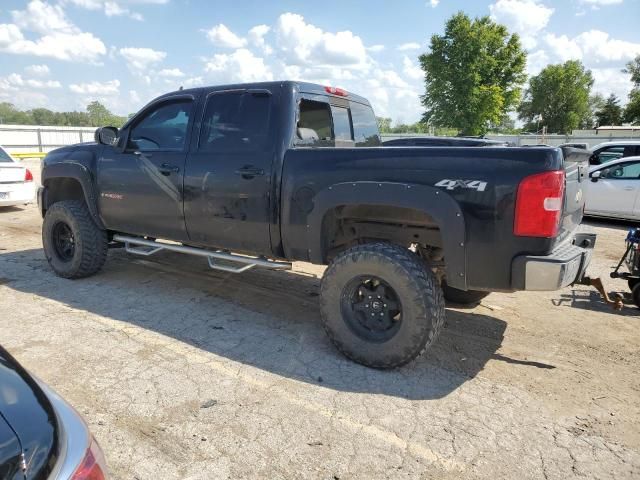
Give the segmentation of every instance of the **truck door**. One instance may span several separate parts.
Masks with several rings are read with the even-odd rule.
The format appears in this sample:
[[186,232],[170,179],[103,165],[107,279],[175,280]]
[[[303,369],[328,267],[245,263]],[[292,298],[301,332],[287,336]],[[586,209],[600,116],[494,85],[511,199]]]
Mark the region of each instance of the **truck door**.
[[598,214],[629,218],[637,215],[634,211],[637,198],[640,192],[640,161],[619,162],[609,167],[599,169],[601,176],[588,184],[586,211]]
[[184,181],[185,195],[185,219],[190,240],[194,243],[207,246],[218,246],[233,250],[267,254],[271,254],[270,221],[275,206],[271,191],[271,173],[275,149],[275,122],[271,121],[273,100],[270,90],[236,90],[212,92],[207,96],[197,144],[187,158]]
[[99,211],[107,227],[122,232],[178,240],[187,240],[183,209],[183,179],[184,167],[193,120],[192,113],[194,98],[186,96],[166,98],[153,104],[140,114],[129,127],[122,130],[118,146],[105,146],[98,160]]

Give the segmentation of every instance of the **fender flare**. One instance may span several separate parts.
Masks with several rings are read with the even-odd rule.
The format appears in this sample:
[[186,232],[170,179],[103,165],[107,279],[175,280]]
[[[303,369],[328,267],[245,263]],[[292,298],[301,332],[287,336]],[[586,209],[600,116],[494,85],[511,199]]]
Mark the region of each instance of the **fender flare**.
[[75,162],[65,161],[65,162],[46,165],[42,172],[42,182],[44,190],[43,195],[43,203],[40,207],[43,213],[47,206],[47,181],[56,178],[71,178],[79,182],[83,191],[84,197],[92,218],[99,228],[106,229],[99,215],[97,207],[97,189],[93,182],[91,174],[85,165]]
[[366,182],[345,182],[326,187],[313,198],[314,207],[308,218],[307,227],[307,242],[310,260],[315,263],[324,263],[323,252],[322,224],[327,212],[339,206],[352,205],[369,205],[392,206],[422,211],[434,219],[440,228],[446,262],[447,282],[449,286],[467,291],[466,252],[466,231],[464,217],[459,205],[451,196],[439,189],[431,186],[390,182]]

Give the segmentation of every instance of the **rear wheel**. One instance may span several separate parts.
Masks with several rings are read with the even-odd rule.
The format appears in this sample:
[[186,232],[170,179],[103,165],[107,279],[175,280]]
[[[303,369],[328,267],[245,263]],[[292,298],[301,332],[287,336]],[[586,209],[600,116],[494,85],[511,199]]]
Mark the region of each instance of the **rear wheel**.
[[72,279],[87,277],[94,274],[100,270],[106,261],[108,241],[106,232],[98,227],[93,220],[85,204],[80,201],[63,201],[54,204],[48,209],[44,219],[42,235],[45,255],[54,272],[59,276]]
[[629,288],[632,292],[636,285],[640,284],[640,279],[628,279],[628,284]]
[[445,316],[444,301],[440,287],[434,275],[415,254],[403,247],[384,243],[372,243],[351,248],[339,254],[333,261],[323,276],[321,291],[321,309],[323,325],[334,345],[347,357],[366,366],[377,368],[392,368],[401,366],[416,358],[435,341],[443,325]]
[[468,306],[477,304],[492,292],[469,290],[465,291],[448,286],[445,281],[442,285],[443,292],[445,299],[449,302],[456,304]]

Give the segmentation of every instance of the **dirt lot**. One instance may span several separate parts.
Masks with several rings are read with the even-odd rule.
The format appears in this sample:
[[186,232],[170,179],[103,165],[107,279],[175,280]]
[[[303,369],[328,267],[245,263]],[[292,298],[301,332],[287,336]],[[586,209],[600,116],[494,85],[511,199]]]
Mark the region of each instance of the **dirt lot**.
[[[0,209],[0,341],[29,369],[56,389],[83,414],[104,449],[115,479],[307,478],[338,479],[365,478],[513,479],[638,478],[640,471],[640,311],[629,305],[621,314],[613,313],[588,289],[579,287],[551,293],[492,294],[473,310],[448,309],[446,327],[436,346],[422,359],[398,371],[382,372],[364,368],[343,358],[331,346],[319,324],[317,293],[321,268],[299,263],[291,273],[256,272],[234,276],[210,271],[202,261],[172,253],[137,259],[119,250],[111,251],[105,270],[88,280],[68,281],[53,276],[41,252],[40,221],[36,207]],[[591,274],[605,276],[609,290],[627,291],[625,283],[608,279],[608,271],[621,253],[627,224],[593,223],[600,235]]]

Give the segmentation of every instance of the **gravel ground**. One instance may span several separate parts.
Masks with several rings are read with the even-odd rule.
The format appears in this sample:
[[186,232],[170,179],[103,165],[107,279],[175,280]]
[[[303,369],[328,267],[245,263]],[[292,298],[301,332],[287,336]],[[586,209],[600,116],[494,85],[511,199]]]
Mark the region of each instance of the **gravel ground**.
[[[88,280],[70,281],[55,277],[43,257],[37,208],[0,208],[0,342],[28,368],[69,400],[84,416],[105,451],[114,479],[308,478],[328,479],[377,478],[501,479],[636,478],[640,475],[640,315],[632,304],[616,314],[600,301],[596,293],[582,286],[549,293],[492,294],[472,310],[448,308],[446,326],[437,344],[425,357],[398,371],[378,372],[350,362],[333,350],[320,325],[317,298],[321,268],[298,262],[292,272],[257,271],[235,276],[209,270],[201,260],[171,253],[140,259],[118,250],[111,251],[104,271]],[[628,224],[593,223],[600,236],[590,274],[603,276],[609,290],[626,291],[626,283],[607,279],[610,268],[621,254]]]

